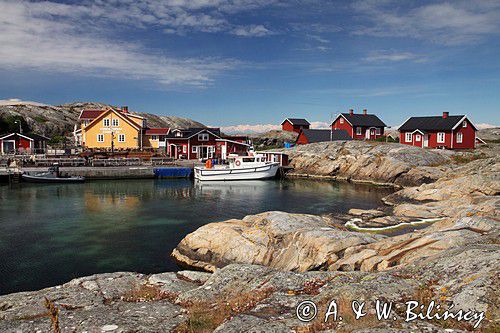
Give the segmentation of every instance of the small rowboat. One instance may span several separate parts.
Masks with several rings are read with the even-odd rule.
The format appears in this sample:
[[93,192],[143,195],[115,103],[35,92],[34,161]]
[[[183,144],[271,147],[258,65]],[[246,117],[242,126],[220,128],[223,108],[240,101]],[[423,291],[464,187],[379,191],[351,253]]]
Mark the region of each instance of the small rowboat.
[[228,159],[230,165],[208,165],[204,167],[195,167],[194,172],[195,179],[203,181],[222,181],[245,180],[255,180],[266,179],[275,177],[279,168],[279,163],[266,161],[265,157],[262,155],[258,155],[254,156],[235,156]]

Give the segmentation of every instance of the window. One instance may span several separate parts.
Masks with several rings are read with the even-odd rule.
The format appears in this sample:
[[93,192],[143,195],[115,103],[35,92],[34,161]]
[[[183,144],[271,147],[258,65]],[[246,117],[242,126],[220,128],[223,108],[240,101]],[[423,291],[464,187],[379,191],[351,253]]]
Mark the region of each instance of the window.
[[412,140],[412,133],[407,133],[409,132],[405,133],[405,141],[407,142],[411,142]]
[[415,141],[420,142],[421,140],[421,135],[419,134],[418,133],[415,137]]
[[201,141],[208,141],[209,139],[209,134],[207,133],[200,133],[202,134],[198,134],[198,140]]
[[118,137],[118,142],[125,142],[125,134],[119,134]]
[[103,120],[103,126],[105,127],[109,127],[110,125],[110,119],[107,118]]
[[182,137],[182,133],[179,131],[178,130],[175,134],[176,137]]
[[182,146],[182,149],[183,153],[187,153],[187,146],[183,145],[185,146]]
[[193,154],[197,154],[197,146],[193,146],[192,148],[192,152]]
[[362,128],[360,127],[356,127],[356,135],[362,135]]
[[444,143],[445,141],[445,133],[443,132],[438,132],[437,135],[437,143]]
[[376,135],[381,135],[381,129],[380,128],[376,128]]
[[468,127],[467,126],[467,121],[463,121],[462,126],[464,128]]
[[340,124],[344,124],[344,119],[342,118],[340,118],[339,121]]
[[119,119],[112,119],[112,126],[114,127],[118,127],[119,125]]
[[457,133],[456,140],[457,143],[462,143],[463,139],[463,134],[461,133]]
[[254,162],[255,160],[255,158],[243,158],[243,160],[242,158],[243,162]]
[[151,140],[156,141],[158,140],[158,136],[156,135],[152,135],[151,138]]
[[100,143],[104,142],[104,135],[102,134],[97,134],[97,142],[101,142]]

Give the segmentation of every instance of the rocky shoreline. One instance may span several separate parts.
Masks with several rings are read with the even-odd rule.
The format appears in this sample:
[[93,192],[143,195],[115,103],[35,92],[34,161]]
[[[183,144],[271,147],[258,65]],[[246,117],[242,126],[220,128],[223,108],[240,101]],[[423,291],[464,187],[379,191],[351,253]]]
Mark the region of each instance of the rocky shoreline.
[[[465,154],[426,150],[398,145],[370,144],[359,142],[335,143],[302,146],[291,151],[292,164],[298,174],[394,184],[402,189],[384,198],[384,209],[367,211],[351,209],[347,215],[314,215],[268,212],[227,221],[207,224],[184,238],[172,254],[181,265],[208,272],[186,271],[148,275],[133,273],[112,273],[80,278],[59,286],[36,291],[0,296],[0,332],[51,332],[51,317],[44,303],[45,297],[59,309],[58,320],[62,332],[312,332],[335,330],[345,332],[456,332],[474,330],[473,320],[407,320],[403,305],[410,299],[425,305],[434,300],[444,309],[485,312],[478,331],[497,331],[499,327],[499,253],[500,159],[494,152]],[[383,227],[425,219],[437,219],[429,227],[401,235],[389,237],[378,233],[353,231],[344,225],[353,218],[362,227]],[[310,322],[301,322],[295,317],[296,305],[309,299],[318,305],[318,316]],[[372,307],[376,299],[397,304],[389,320],[377,320]],[[363,319],[356,320],[349,309],[353,300],[366,301],[371,309]],[[335,298],[344,320],[323,320],[328,304]]]

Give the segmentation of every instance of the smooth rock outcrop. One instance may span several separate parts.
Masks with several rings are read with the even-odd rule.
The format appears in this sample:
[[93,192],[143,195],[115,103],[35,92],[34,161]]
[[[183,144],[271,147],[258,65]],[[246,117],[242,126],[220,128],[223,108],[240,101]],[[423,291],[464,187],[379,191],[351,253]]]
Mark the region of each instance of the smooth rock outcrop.
[[329,219],[319,216],[300,214],[291,214],[283,212],[268,212],[246,217],[241,220],[231,220],[219,223],[211,223],[201,227],[194,232],[186,236],[172,253],[173,258],[182,265],[208,271],[213,271],[230,263],[239,263],[258,264],[291,271],[304,271],[318,269],[338,260],[343,250],[349,247],[371,243],[384,238],[384,236],[353,232],[341,229],[331,224]]

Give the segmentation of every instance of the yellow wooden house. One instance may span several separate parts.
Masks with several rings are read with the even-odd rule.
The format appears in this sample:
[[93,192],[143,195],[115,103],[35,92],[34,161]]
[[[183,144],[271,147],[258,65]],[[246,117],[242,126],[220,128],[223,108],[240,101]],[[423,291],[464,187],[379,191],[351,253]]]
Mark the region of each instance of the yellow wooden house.
[[147,148],[157,149],[161,146],[159,138],[161,133],[165,132],[168,133],[169,129],[148,128],[144,117],[129,113],[127,107],[123,107],[120,111],[113,108],[109,108],[101,110],[83,110],[80,115],[80,128],[75,131],[75,139],[78,144],[86,148],[104,150],[127,150]]

